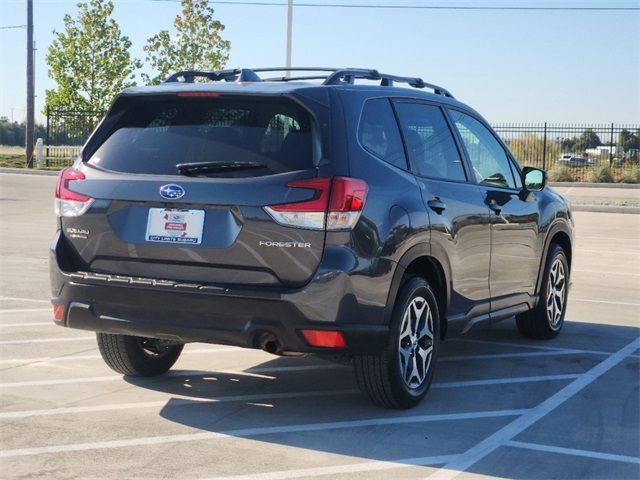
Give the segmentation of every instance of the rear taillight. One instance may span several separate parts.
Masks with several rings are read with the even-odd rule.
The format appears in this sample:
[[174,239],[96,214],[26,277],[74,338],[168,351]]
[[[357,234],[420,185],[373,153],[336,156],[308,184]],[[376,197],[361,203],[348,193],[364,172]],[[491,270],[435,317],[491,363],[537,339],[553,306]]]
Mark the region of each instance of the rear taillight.
[[68,167],[61,171],[58,177],[58,181],[56,186],[54,208],[56,215],[63,217],[76,217],[85,213],[94,201],[91,197],[72,191],[69,187],[70,182],[85,180],[85,175],[72,167]]
[[293,188],[299,188],[315,190],[315,194],[311,199],[299,202],[273,205],[264,208],[276,222],[283,225],[301,228],[321,230],[341,230],[353,228],[357,222],[364,206],[367,193],[367,184],[362,180],[344,177],[335,177],[332,179],[320,178],[290,182],[287,186]]

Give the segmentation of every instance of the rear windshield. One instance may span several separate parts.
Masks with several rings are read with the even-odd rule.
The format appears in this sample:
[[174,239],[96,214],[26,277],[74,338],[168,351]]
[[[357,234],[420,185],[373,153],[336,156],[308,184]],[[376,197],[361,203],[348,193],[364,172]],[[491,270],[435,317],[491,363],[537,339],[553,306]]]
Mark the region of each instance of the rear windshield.
[[206,176],[257,176],[313,168],[311,125],[309,113],[295,102],[284,99],[228,99],[193,97],[143,97],[129,100],[129,105],[110,135],[87,162],[101,168],[118,172],[173,175],[178,174],[177,164],[208,162],[254,162],[265,166],[261,168],[220,172],[207,171]]

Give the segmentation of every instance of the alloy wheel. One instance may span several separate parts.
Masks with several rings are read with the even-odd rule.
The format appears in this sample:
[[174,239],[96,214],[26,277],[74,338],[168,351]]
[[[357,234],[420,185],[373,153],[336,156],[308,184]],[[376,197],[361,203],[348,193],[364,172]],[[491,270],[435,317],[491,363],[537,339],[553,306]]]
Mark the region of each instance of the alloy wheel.
[[433,352],[434,338],[433,316],[427,300],[422,297],[414,297],[406,309],[402,320],[399,339],[399,351],[401,374],[406,385],[412,389],[416,389],[424,383],[430,368]]
[[564,311],[565,303],[566,277],[564,263],[557,257],[550,268],[547,289],[547,295],[546,302],[547,316],[550,326],[554,329],[558,328]]

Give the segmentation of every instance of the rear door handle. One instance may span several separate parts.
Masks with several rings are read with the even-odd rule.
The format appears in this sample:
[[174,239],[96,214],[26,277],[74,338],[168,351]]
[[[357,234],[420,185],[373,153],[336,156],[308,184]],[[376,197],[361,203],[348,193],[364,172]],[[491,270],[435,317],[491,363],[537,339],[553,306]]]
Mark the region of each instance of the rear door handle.
[[439,214],[443,211],[444,211],[446,207],[445,203],[441,201],[439,197],[435,197],[433,198],[427,202],[427,205],[434,211]]
[[502,207],[496,202],[497,201],[493,199],[488,203],[488,207],[497,214],[499,215],[501,213]]

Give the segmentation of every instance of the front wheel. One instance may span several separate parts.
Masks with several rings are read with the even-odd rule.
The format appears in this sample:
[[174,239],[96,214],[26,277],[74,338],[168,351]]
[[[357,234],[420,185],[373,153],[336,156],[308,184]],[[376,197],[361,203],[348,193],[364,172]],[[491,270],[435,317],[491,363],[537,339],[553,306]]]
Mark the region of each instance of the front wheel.
[[415,406],[426,395],[432,380],[439,344],[439,328],[440,318],[436,298],[428,283],[424,279],[415,277],[407,281],[398,295],[390,325],[389,341],[384,351],[377,355],[364,355],[353,358],[358,386],[365,396],[376,405],[389,408],[409,408]]
[[184,345],[180,344],[174,344],[155,339],[123,335],[101,333],[97,333],[97,342],[102,358],[109,367],[119,373],[131,376],[144,376],[148,377],[160,375],[167,372],[175,363],[180,355]]
[[516,316],[517,328],[523,336],[536,339],[550,339],[558,335],[563,326],[567,303],[568,294],[569,268],[565,252],[559,245],[552,244],[548,253],[544,276],[537,306],[529,311]]

